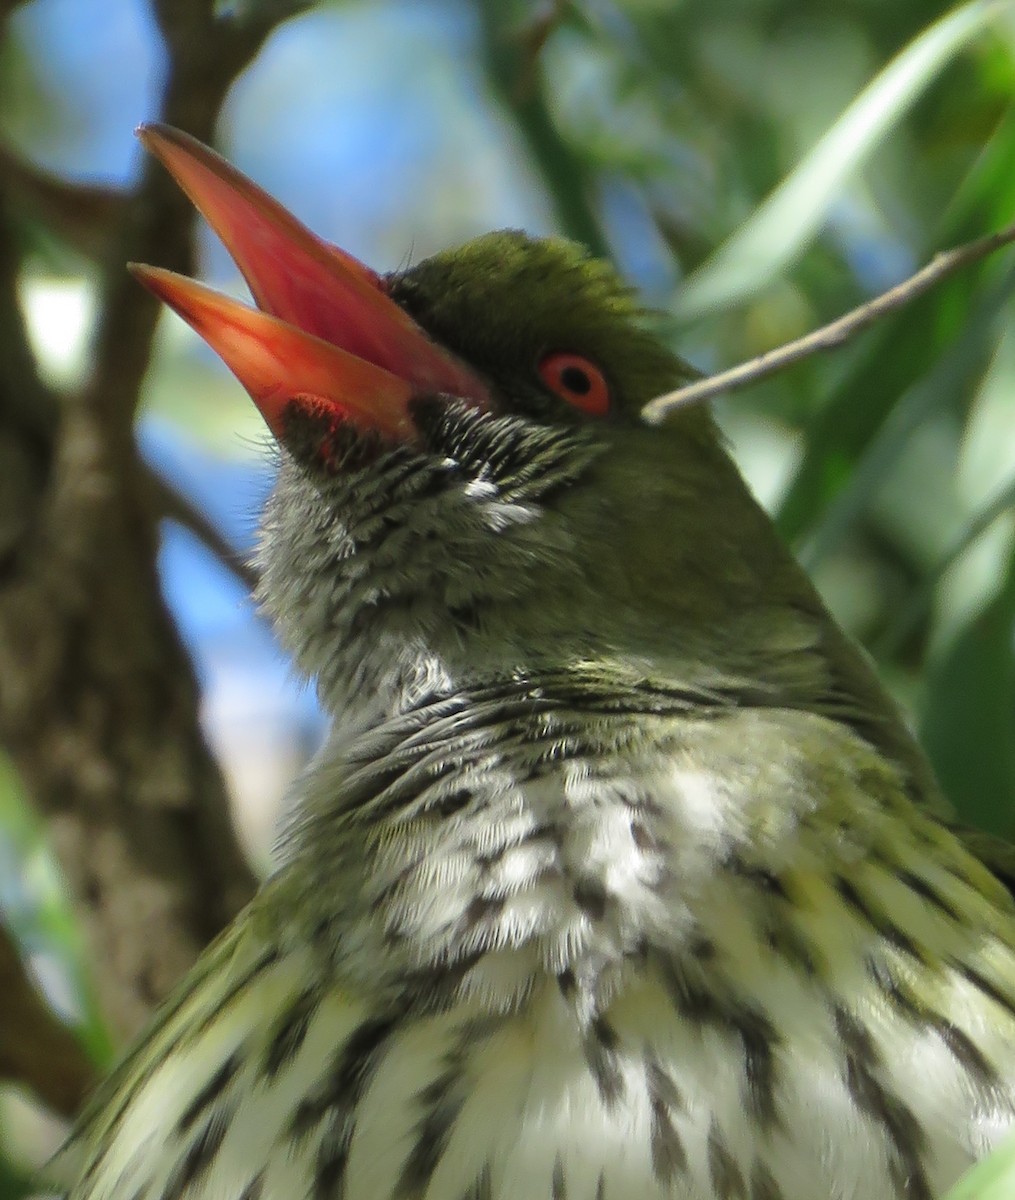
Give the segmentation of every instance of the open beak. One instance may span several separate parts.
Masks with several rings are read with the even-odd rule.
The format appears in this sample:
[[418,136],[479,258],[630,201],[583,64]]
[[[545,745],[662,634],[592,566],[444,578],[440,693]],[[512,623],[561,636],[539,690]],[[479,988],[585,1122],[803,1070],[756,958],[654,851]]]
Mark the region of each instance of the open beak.
[[409,409],[412,398],[435,394],[452,394],[485,408],[488,392],[477,374],[437,344],[386,294],[384,280],[359,261],[314,235],[281,205],[206,146],[184,133],[164,125],[146,125],[137,130],[141,141],[161,161],[222,240],[239,267],[258,307],[253,309],[174,272],[136,264],[130,266],[136,277],[187,321],[224,360],[255,401],[275,437],[281,437],[290,404],[324,408],[360,427],[408,441],[415,432]]

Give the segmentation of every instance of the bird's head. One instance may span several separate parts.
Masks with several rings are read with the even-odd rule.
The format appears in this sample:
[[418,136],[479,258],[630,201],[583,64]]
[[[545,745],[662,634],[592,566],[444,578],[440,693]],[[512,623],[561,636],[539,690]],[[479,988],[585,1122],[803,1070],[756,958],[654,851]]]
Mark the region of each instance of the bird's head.
[[197,329],[249,390],[281,450],[279,481],[265,518],[260,558],[262,598],[304,671],[315,676],[329,708],[412,700],[437,687],[612,657],[637,672],[688,671],[705,662],[714,676],[750,677],[755,658],[805,648],[813,634],[787,600],[800,579],[723,449],[709,415],[699,408],[681,412],[664,428],[650,428],[639,415],[645,402],[687,379],[690,369],[645,328],[643,314],[612,269],[567,242],[497,232],[384,277],[309,232],[286,210],[207,148],[178,132],[156,125],[140,133],[217,231],[245,276],[258,308],[249,308],[180,276],[150,267],[134,267],[141,280]]

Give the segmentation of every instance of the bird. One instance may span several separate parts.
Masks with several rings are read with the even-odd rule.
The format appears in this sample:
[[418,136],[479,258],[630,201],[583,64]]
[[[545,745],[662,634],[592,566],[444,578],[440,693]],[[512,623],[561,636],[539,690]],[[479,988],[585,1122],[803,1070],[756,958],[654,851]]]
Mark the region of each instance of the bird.
[[138,279],[199,332],[247,389],[271,433],[279,467],[257,548],[258,599],[332,721],[323,746],[293,787],[275,869],[250,904],[209,948],[89,1102],[65,1146],[70,1200],[919,1200],[937,1200],[1015,1126],[1015,874],[1010,846],[957,824],[920,749],[867,657],[838,626],[745,483],[705,406],[682,407],[660,426],[642,419],[644,404],[693,376],[613,269],[568,241],[499,230],[384,275],[323,240],[213,151],[177,129],[149,124],[139,134],[223,240],[248,284],[253,307],[156,266],[134,265]]

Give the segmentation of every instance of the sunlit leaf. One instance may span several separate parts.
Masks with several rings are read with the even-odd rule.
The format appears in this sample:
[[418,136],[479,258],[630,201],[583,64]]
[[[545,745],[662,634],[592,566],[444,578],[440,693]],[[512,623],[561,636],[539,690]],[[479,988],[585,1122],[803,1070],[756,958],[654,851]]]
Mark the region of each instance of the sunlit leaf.
[[754,293],[771,281],[799,253],[819,229],[841,187],[901,119],[938,72],[1009,4],[1009,0],[971,0],[927,28],[890,62],[860,94],[794,170],[723,245],[683,284],[676,302],[676,314],[683,318],[698,316]]
[[[843,372],[808,433],[804,455],[778,515],[779,528],[790,541],[799,541],[814,527],[880,429],[899,397],[930,372],[935,360],[949,342],[964,335],[975,307],[974,299],[982,276],[998,269],[990,262],[979,269],[960,273],[863,336],[849,367]],[[943,216],[936,243],[954,245],[989,230],[998,221],[997,208],[1015,178],[1015,120],[1009,115],[1001,124],[957,192],[953,204]]]
[[1005,513],[1015,510],[1015,480],[1013,480],[972,517],[955,541],[904,604],[895,614],[893,620],[880,637],[874,651],[876,657],[889,657],[912,630],[915,624],[926,615],[935,589],[945,575],[956,563],[994,524]]
[[800,548],[800,556],[805,565],[813,568],[843,537],[869,504],[880,483],[887,478],[917,427],[936,411],[968,394],[989,366],[994,320],[1015,287],[1015,271],[1009,271],[1002,283],[983,296],[963,324],[960,333],[925,378],[921,380],[896,403],[881,427],[871,438],[848,478]]
[[947,1193],[944,1200],[1010,1200],[1015,1194],[1015,1139],[1009,1139],[989,1158],[968,1172],[960,1182]]

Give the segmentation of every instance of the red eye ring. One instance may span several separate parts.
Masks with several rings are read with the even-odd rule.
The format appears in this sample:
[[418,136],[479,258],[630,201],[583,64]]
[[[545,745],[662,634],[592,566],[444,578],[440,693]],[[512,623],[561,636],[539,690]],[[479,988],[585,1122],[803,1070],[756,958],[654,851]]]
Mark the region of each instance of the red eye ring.
[[566,352],[554,352],[545,356],[538,365],[538,373],[545,386],[551,391],[579,410],[593,416],[604,416],[609,412],[611,404],[610,390],[603,373],[597,365],[583,356]]

